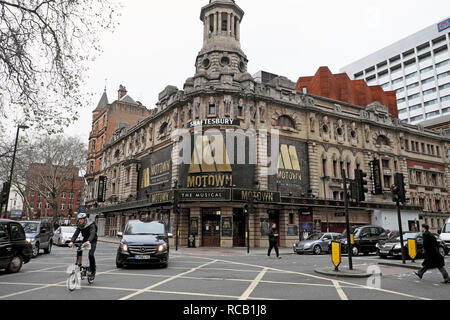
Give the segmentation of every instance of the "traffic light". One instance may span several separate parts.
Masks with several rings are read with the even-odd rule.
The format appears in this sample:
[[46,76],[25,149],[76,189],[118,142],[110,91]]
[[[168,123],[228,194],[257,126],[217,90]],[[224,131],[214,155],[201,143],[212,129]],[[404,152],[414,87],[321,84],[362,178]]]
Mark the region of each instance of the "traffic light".
[[355,172],[355,181],[357,190],[356,199],[357,203],[366,201],[365,200],[365,194],[368,192],[368,188],[366,187],[368,184],[367,179],[366,181],[367,174],[362,171],[363,170],[356,169]]
[[181,211],[181,207],[179,203],[179,197],[177,192],[175,192],[174,195],[173,209],[175,213],[179,214]]
[[356,181],[351,181],[350,184],[350,197],[356,201],[359,197],[358,189]]
[[404,180],[404,175],[399,173],[396,173],[394,177],[394,184],[391,188],[394,203],[398,201],[402,203],[406,203],[406,190]]
[[249,211],[249,204],[247,203],[245,203],[243,207],[243,209],[244,215],[248,215]]
[[0,196],[0,205],[2,205],[7,204],[8,200],[9,186],[9,182],[5,182],[4,181],[3,186]]

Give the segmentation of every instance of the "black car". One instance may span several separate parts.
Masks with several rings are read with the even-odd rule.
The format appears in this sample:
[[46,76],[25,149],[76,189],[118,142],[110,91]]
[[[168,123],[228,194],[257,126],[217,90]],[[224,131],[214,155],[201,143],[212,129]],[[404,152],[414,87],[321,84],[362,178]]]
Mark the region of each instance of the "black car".
[[[390,256],[395,257],[401,257],[401,247],[400,236],[389,239],[388,241],[380,246],[378,255],[382,258],[385,258]],[[416,233],[407,232],[403,234],[405,257],[409,257],[408,239],[416,239],[417,258],[424,258],[423,239],[422,233],[414,232]],[[439,235],[433,234],[436,238],[439,246],[439,251],[442,256],[445,256],[445,246],[443,242],[439,239]]]
[[[354,227],[352,232],[354,236],[354,243],[352,246],[352,253],[355,257],[361,253],[365,255],[378,252],[377,249],[377,244],[381,241],[389,239],[387,233],[383,228],[375,226],[363,226],[359,227]],[[342,246],[342,252],[344,253],[348,252],[347,237],[345,230],[343,234],[343,239],[341,240]]]
[[151,222],[145,222],[138,220],[131,220],[127,224],[123,233],[119,233],[118,236],[122,238],[120,245],[117,252],[116,265],[118,268],[122,268],[128,265],[148,265],[153,264],[160,265],[164,267],[168,267],[169,255],[169,238],[173,235],[167,233],[164,224],[155,221]]
[[19,272],[23,264],[29,262],[32,257],[32,246],[27,242],[25,233],[23,227],[16,221],[0,219],[0,269],[5,269],[11,273],[15,273]]

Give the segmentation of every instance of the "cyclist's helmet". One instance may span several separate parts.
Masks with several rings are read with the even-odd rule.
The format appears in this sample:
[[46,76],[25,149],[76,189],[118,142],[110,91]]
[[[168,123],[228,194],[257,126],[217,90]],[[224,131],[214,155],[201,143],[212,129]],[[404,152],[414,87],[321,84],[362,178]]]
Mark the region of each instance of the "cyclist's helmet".
[[77,217],[77,220],[83,219],[87,218],[87,217],[86,213],[79,213]]

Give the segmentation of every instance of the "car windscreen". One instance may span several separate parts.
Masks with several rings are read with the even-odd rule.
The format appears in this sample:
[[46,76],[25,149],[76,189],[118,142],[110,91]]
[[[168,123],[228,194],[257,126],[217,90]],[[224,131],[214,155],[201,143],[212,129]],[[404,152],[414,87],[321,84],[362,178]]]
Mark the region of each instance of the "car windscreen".
[[147,223],[139,221],[130,221],[127,225],[124,232],[124,235],[164,235],[165,233],[165,226],[162,224],[157,222],[153,222]]
[[444,231],[442,232],[446,233],[450,233],[450,223],[447,223],[445,226]]
[[[403,239],[404,241],[408,239],[415,239],[421,234],[419,233],[407,233],[403,234]],[[400,236],[399,236],[394,240],[399,241],[400,241]]]
[[317,234],[313,234],[306,239],[309,240],[317,240],[322,239],[320,238],[324,235],[323,234],[319,234],[315,233]]
[[28,222],[20,222],[20,223],[24,229],[25,233],[37,233],[38,231],[39,224],[38,223]]
[[75,233],[76,229],[77,228],[71,227],[62,227],[61,230],[62,233],[73,233],[71,234]]

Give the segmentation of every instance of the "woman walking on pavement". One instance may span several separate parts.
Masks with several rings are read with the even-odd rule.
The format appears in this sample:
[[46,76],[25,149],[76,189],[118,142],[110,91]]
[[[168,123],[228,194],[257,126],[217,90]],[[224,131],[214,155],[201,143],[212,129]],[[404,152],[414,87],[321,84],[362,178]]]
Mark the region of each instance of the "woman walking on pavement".
[[423,245],[425,252],[425,259],[422,265],[423,267],[418,273],[416,271],[415,273],[421,280],[426,271],[433,269],[439,269],[444,278],[444,283],[446,284],[450,282],[449,276],[445,268],[445,261],[443,256],[439,253],[437,240],[434,235],[429,232],[429,226],[425,224],[422,225],[423,239]]
[[268,256],[270,257],[272,249],[274,248],[276,253],[277,258],[280,259],[278,245],[279,234],[276,228],[277,228],[276,224],[273,224],[269,236],[269,247]]

